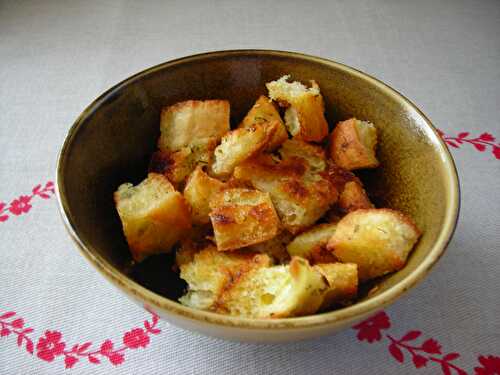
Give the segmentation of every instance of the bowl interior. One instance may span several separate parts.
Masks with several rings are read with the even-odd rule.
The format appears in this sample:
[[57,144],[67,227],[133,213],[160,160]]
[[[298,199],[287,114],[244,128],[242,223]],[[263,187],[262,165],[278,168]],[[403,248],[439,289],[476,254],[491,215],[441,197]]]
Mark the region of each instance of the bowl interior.
[[392,90],[363,74],[339,64],[303,55],[265,51],[237,51],[200,55],[166,63],[143,72],[123,82],[104,94],[87,108],[72,128],[61,153],[58,170],[58,187],[62,205],[72,228],[87,249],[102,260],[105,267],[112,267],[152,290],[171,299],[178,298],[184,285],[170,270],[171,255],[144,262],[140,267],[132,268],[130,256],[113,203],[112,194],[122,182],[139,183],[145,176],[149,158],[156,146],[161,108],[188,99],[228,99],[231,104],[231,122],[236,125],[260,94],[266,94],[265,83],[286,74],[304,82],[313,79],[318,82],[325,100],[327,119],[330,125],[353,116],[373,122],[378,128],[379,142],[377,154],[382,166],[372,171],[363,171],[360,175],[375,204],[400,210],[412,216],[424,234],[403,270],[376,281],[378,288],[371,293],[364,293],[365,300],[374,298],[412,273],[431,252],[445,226],[455,219],[450,212],[456,203],[449,193],[457,187],[452,162],[438,136],[421,113]]

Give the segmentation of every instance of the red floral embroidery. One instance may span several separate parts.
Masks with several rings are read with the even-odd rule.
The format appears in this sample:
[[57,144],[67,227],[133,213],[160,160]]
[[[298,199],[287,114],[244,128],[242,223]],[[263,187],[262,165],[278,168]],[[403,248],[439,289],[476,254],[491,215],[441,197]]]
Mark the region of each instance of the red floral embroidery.
[[143,329],[139,328],[136,328],[124,334],[123,341],[125,346],[131,349],[136,349],[140,347],[146,347],[149,343],[150,339]]
[[[125,345],[114,349],[114,344],[112,340],[108,339],[103,342],[97,350],[91,350],[92,342],[88,342],[73,345],[70,350],[67,350],[67,345],[61,332],[54,330],[46,330],[43,336],[39,337],[36,346],[36,354],[39,359],[49,362],[53,361],[58,357],[64,357],[65,368],[70,368],[84,358],[90,363],[95,364],[100,364],[103,358],[107,359],[111,364],[116,366],[122,364],[125,360],[125,352],[129,349],[145,348],[150,344],[150,335],[158,335],[162,331],[157,328],[159,317],[155,313],[148,310],[152,316],[152,321],[146,320],[143,323],[143,328],[135,327],[124,334],[122,340]],[[17,343],[19,347],[26,342],[25,348],[28,353],[33,354],[34,350],[33,343],[28,334],[33,332],[34,330],[30,328],[24,328],[24,320],[21,318],[16,318],[16,313],[12,311],[0,315],[0,337],[6,337],[13,333],[17,336]]]
[[40,337],[36,346],[37,352],[37,356],[41,359],[45,361],[49,362],[53,361],[55,357],[63,354],[65,347],[65,343],[61,341],[62,336],[60,332],[56,331],[49,331],[47,330],[44,337]]
[[479,363],[483,366],[474,368],[475,372],[475,375],[500,375],[500,357],[491,355],[489,356],[479,356],[478,359]]
[[[405,352],[409,355],[416,369],[425,367],[430,363],[434,363],[440,366],[443,375],[448,375],[456,374],[459,375],[467,375],[467,371],[452,362],[460,358],[460,353],[454,353],[442,354],[442,348],[438,341],[432,338],[424,340],[420,345],[414,342],[421,337],[422,332],[417,330],[412,330],[403,335],[402,339],[397,339],[388,334],[384,336],[389,340],[388,350],[391,356],[399,363],[404,363],[405,359]],[[381,312],[354,326],[353,329],[358,330],[357,338],[361,341],[368,341],[369,343],[382,340],[382,331],[391,328],[391,323],[389,317],[385,312]],[[491,355],[489,356],[479,356],[478,360],[482,367],[474,367],[475,375],[500,375],[500,357]]]
[[38,197],[42,199],[48,199],[52,197],[55,193],[54,184],[51,180],[44,185],[43,189],[41,184],[39,184],[32,189],[32,195],[22,195],[17,198],[12,200],[8,206],[5,202],[0,202],[0,222],[6,222],[9,218],[8,212],[16,216],[18,216],[29,212],[32,207],[31,203],[33,198]]
[[382,339],[382,335],[381,331],[388,329],[392,326],[391,325],[388,315],[383,311],[370,318],[354,326],[353,328],[358,330],[357,338],[361,341],[367,341],[371,343],[375,341],[379,341]]
[[490,134],[486,132],[479,135],[479,137],[473,138],[469,138],[470,132],[463,132],[459,133],[457,137],[448,136],[442,131],[438,129],[440,135],[447,145],[454,148],[458,148],[465,143],[473,145],[476,150],[482,152],[486,151],[487,147],[491,147],[492,153],[496,159],[500,159],[500,143],[495,143],[495,138]]
[[21,214],[29,212],[32,206],[30,203],[31,199],[31,196],[21,195],[18,199],[14,199],[10,204],[9,211],[15,215],[21,215]]

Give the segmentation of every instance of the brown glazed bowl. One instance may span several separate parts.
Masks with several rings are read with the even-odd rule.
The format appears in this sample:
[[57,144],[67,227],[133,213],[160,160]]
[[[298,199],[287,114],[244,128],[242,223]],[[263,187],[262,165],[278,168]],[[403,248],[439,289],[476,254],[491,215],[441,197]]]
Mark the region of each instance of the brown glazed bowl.
[[[453,160],[432,124],[412,103],[387,85],[353,68],[328,60],[296,53],[260,50],[237,50],[208,53],[182,58],[156,66],[139,73],[112,87],[87,107],[70,129],[59,156],[57,171],[57,188],[60,207],[65,224],[77,246],[90,263],[123,293],[175,325],[205,334],[238,341],[279,342],[311,338],[335,332],[365,318],[395,301],[424,278],[443,253],[454,231],[459,211],[459,184]],[[414,218],[423,235],[402,270],[382,278],[361,291],[361,297],[356,304],[333,311],[304,317],[262,320],[233,317],[188,308],[176,302],[185,286],[171,270],[172,254],[151,258],[138,266],[133,266],[111,195],[120,184],[127,181],[137,183],[145,177],[149,158],[156,146],[161,108],[188,99],[228,99],[231,104],[231,122],[236,125],[260,94],[266,94],[265,83],[286,74],[291,74],[293,79],[305,82],[311,79],[318,81],[325,100],[327,120],[332,127],[340,120],[355,117],[373,122],[378,129],[379,143],[377,153],[382,166],[375,170],[364,172],[360,175],[376,205],[401,210]]]

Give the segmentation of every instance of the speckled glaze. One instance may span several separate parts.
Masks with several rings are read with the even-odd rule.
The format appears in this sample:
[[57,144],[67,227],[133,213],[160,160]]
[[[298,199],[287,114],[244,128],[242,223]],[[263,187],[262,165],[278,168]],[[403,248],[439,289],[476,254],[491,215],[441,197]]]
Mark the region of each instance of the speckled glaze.
[[[137,302],[148,307],[173,324],[208,335],[240,341],[267,342],[280,342],[311,338],[332,333],[363,319],[393,302],[425,277],[444,251],[454,231],[459,211],[459,184],[453,160],[430,121],[409,101],[394,90],[377,80],[352,68],[328,60],[296,53],[258,50],[237,50],[216,52],[192,56],[165,63],[138,73],[105,92],[82,113],[71,128],[60,153],[57,169],[57,189],[61,212],[67,229],[84,256],[116,287]],[[401,210],[412,216],[424,234],[402,270],[379,280],[369,292],[365,290],[361,299],[354,305],[330,312],[305,317],[270,320],[244,319],[195,310],[181,305],[174,300],[179,291],[179,285],[170,271],[167,259],[163,270],[161,262],[156,261],[154,266],[145,265],[144,277],[135,277],[130,267],[131,259],[112,200],[112,194],[119,184],[126,181],[136,183],[145,177],[148,160],[155,147],[159,132],[159,115],[162,107],[187,99],[228,99],[231,103],[231,120],[234,125],[240,120],[260,94],[265,94],[265,82],[278,78],[284,74],[291,74],[294,79],[305,81],[313,79],[319,83],[325,100],[326,116],[331,128],[337,122],[353,116],[376,123],[379,136],[378,157],[382,166],[375,170],[362,172],[361,176],[376,204]],[[161,290],[151,291],[148,276],[156,278]]]

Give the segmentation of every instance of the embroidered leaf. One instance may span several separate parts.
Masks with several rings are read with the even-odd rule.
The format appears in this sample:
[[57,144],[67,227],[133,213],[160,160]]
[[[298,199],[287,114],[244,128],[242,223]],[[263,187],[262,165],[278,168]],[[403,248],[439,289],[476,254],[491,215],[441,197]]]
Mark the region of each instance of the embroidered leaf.
[[433,339],[429,339],[425,341],[424,342],[421,347],[423,351],[424,351],[429,354],[441,354],[441,347],[439,343],[435,340]]
[[92,342],[87,342],[79,346],[79,347],[77,351],[80,355],[82,353],[89,348],[92,344]]
[[148,332],[152,332],[151,333],[156,335],[157,334],[161,333],[161,330],[159,329],[153,328]]
[[26,339],[26,350],[31,354],[33,354],[34,350],[33,342],[29,339]]
[[65,368],[67,369],[71,368],[79,361],[78,358],[71,356],[67,355],[64,360],[65,364]]
[[17,340],[17,346],[21,346],[23,341],[23,337],[24,339],[23,335],[18,335]]
[[124,355],[120,353],[112,353],[109,357],[108,355],[109,360],[112,364],[116,366],[122,364],[124,361]]
[[144,326],[147,331],[149,331],[151,328],[151,326],[148,320],[145,320],[144,322]]
[[14,328],[18,329],[22,328],[24,324],[24,320],[22,318],[18,318],[11,322],[11,324]]
[[21,332],[21,333],[25,335],[30,333],[34,331],[32,328],[28,328],[24,330]]
[[49,199],[50,197],[50,195],[44,193],[40,193],[37,195],[44,199]]
[[495,159],[500,159],[500,147],[496,146],[493,146],[493,155],[497,158]]
[[456,143],[452,142],[454,141],[446,140],[446,143],[450,146],[455,148],[459,148],[459,147]]
[[420,355],[414,355],[412,358],[412,360],[414,364],[417,369],[423,367],[425,367],[428,361],[428,359]]
[[101,353],[108,353],[112,351],[113,349],[113,343],[112,341],[108,339],[109,340],[105,340],[101,345],[100,349]]
[[404,359],[404,356],[401,350],[393,343],[391,343],[388,348],[390,353],[398,362],[403,363]]
[[4,337],[9,335],[11,332],[10,330],[6,328],[2,328],[0,331],[0,337]]
[[414,340],[420,336],[421,335],[421,331],[413,330],[415,331],[410,331],[402,337],[400,341],[404,342],[405,341],[410,341]]
[[12,311],[10,312],[5,313],[2,315],[0,315],[0,320],[7,319],[15,315],[16,313]]
[[41,186],[41,184],[36,185],[32,190],[32,193],[35,195],[37,195],[40,190]]
[[495,141],[495,137],[494,137],[490,134],[486,132],[480,135],[479,138],[480,139],[487,142],[493,142]]
[[448,362],[456,359],[460,357],[460,354],[458,353],[449,353],[443,357],[443,360]]
[[93,363],[94,364],[100,364],[100,360],[97,357],[90,355],[88,357],[89,362]]
[[462,139],[467,137],[467,135],[468,137],[470,133],[468,132],[462,132],[458,134],[458,138]]
[[472,143],[473,145],[476,149],[477,150],[481,152],[484,152],[486,150],[486,146],[482,144],[478,143]]

